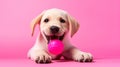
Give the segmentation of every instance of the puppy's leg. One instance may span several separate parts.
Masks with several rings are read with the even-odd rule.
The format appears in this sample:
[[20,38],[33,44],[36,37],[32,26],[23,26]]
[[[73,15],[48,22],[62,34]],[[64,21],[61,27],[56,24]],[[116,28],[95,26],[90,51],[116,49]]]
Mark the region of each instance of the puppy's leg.
[[28,57],[37,63],[50,63],[52,58],[51,57],[45,50],[42,45],[41,43],[40,45],[39,39],[37,39],[36,44],[32,47],[28,53]]
[[32,49],[29,54],[29,58],[36,62],[37,63],[50,63],[51,61],[51,56],[43,50],[36,50]]
[[70,48],[63,53],[64,58],[66,59],[70,59],[80,62],[92,62],[93,59],[91,54],[89,53],[83,52],[74,47],[72,47]]

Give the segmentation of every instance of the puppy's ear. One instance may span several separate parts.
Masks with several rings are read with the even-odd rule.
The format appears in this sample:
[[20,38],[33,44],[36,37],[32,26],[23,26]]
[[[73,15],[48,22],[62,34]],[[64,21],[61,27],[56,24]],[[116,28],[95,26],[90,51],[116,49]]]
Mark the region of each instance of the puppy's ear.
[[78,31],[79,27],[79,25],[77,21],[72,17],[68,14],[67,17],[68,17],[69,27],[69,32],[71,37]]
[[31,33],[32,37],[34,34],[34,30],[37,24],[40,24],[41,20],[42,17],[45,12],[44,10],[42,13],[32,20],[31,24],[32,34]]

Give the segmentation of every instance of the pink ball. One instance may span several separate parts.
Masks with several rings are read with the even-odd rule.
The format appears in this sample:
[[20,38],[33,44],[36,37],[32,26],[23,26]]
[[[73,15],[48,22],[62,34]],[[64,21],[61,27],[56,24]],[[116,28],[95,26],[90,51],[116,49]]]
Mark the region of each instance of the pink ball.
[[51,40],[48,45],[48,48],[49,52],[55,55],[57,55],[63,52],[64,47],[63,43],[59,40]]

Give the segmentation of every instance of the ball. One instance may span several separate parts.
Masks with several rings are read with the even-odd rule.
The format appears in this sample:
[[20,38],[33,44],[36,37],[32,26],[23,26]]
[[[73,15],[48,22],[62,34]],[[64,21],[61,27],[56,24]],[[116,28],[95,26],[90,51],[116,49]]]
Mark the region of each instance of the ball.
[[48,49],[51,54],[57,55],[63,52],[64,47],[63,43],[59,40],[55,39],[57,40],[51,40],[48,45]]

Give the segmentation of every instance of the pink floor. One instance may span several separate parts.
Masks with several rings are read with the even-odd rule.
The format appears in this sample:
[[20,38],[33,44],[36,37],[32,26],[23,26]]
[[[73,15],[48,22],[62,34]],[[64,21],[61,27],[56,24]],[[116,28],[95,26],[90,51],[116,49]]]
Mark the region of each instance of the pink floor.
[[63,67],[61,66],[68,67],[120,67],[120,58],[118,59],[95,59],[94,62],[90,63],[80,63],[72,61],[63,61],[65,60],[61,61],[53,61],[52,63],[48,64],[37,64],[32,61],[28,59],[0,59],[0,67],[42,67],[40,66],[45,67],[49,67],[47,66],[52,67]]

